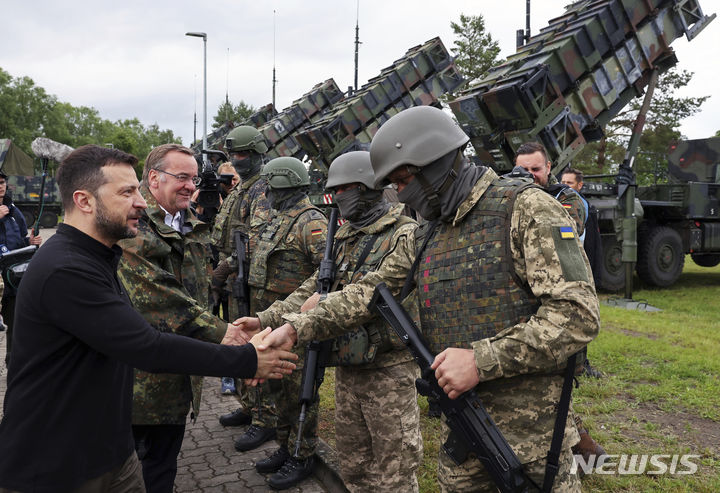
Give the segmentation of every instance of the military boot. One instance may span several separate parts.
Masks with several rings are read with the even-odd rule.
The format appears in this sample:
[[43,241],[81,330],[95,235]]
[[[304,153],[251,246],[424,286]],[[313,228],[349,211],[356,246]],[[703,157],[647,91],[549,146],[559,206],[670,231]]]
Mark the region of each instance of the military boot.
[[250,414],[245,412],[242,408],[239,408],[234,411],[230,413],[220,416],[219,421],[221,425],[226,427],[231,426],[239,426],[251,423],[252,417]]
[[244,451],[252,450],[269,440],[276,438],[276,430],[273,428],[266,428],[255,425],[250,425],[244,434],[234,441],[235,450]]
[[300,459],[293,457],[288,458],[278,472],[274,474],[268,479],[268,483],[273,489],[280,490],[291,488],[312,474],[315,459],[311,456],[305,459]]
[[256,470],[260,473],[276,473],[290,457],[289,452],[286,447],[282,446],[275,451],[270,456],[255,463]]
[[[579,428],[580,442],[571,448],[574,455],[581,455],[585,463],[594,467],[602,465],[606,452],[590,435],[586,428]],[[578,469],[580,476],[584,475],[583,468]]]

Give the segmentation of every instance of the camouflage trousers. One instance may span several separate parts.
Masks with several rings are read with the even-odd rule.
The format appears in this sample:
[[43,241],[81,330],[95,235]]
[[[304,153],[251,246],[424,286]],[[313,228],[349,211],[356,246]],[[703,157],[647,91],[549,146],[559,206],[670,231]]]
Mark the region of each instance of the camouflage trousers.
[[[301,410],[299,399],[303,370],[299,369],[279,380],[269,380],[262,386],[259,405],[253,406],[253,424],[268,428],[276,428],[277,436],[276,440],[282,446],[286,446],[292,455],[294,451],[298,434],[298,422]],[[314,454],[317,443],[318,409],[319,402],[316,401],[306,407],[306,413],[299,453],[300,458],[306,458]]]
[[419,426],[419,413],[415,380],[419,375],[419,370],[414,360],[396,365],[374,369],[360,369],[353,367],[337,367],[335,389],[336,410],[335,415],[336,443],[341,475],[347,488],[352,492],[418,492],[418,485],[415,472],[422,459],[422,438]]
[[[441,450],[439,456],[438,480],[443,493],[458,492],[468,493],[491,492],[496,493],[498,489],[480,461],[472,457],[458,467],[447,454]],[[571,448],[562,449],[559,460],[559,470],[554,482],[552,492],[559,493],[581,493],[581,483],[577,473],[570,473],[573,462],[573,456]],[[543,458],[523,465],[523,468],[528,476],[540,486],[542,486],[545,473],[546,460]]]

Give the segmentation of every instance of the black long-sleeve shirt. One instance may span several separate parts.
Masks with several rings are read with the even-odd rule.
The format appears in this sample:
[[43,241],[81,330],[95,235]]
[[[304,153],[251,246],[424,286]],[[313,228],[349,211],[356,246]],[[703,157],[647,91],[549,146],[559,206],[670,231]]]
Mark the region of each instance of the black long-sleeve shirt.
[[230,347],[207,343],[153,329],[132,307],[116,276],[116,269],[122,251],[116,246],[109,248],[73,227],[61,223],[56,233],[34,256],[22,280],[17,298],[13,350],[8,375],[8,387],[4,403],[4,416],[0,426],[0,487],[27,492],[59,492],[69,490],[122,464],[134,450],[131,428],[131,415],[133,367],[154,372],[223,376],[252,377],[257,370],[257,357],[253,346]]

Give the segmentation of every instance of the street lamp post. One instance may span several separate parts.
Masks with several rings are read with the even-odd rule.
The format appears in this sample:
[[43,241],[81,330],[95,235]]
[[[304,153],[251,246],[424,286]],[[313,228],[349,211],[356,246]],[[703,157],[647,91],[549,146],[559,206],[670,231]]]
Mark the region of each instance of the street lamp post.
[[[207,34],[203,32],[187,32],[185,36],[200,37],[203,39],[203,150],[207,150]],[[207,164],[207,154],[202,152],[203,163]]]

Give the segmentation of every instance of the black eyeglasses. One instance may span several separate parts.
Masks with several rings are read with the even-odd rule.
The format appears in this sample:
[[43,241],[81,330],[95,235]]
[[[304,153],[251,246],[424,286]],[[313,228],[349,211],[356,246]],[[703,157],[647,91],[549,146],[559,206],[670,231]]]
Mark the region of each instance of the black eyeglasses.
[[190,180],[196,186],[201,183],[202,179],[199,175],[191,176],[184,174],[175,174],[165,171],[161,169],[154,169],[157,171],[169,175],[173,177],[177,180],[182,183],[186,183]]

